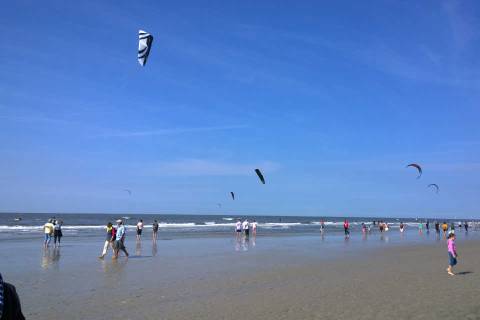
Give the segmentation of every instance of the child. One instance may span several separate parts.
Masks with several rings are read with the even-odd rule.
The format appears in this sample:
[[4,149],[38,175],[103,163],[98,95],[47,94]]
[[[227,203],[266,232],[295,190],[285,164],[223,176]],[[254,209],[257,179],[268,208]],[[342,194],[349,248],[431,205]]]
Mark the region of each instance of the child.
[[449,265],[447,269],[448,274],[454,276],[452,275],[456,275],[452,272],[452,267],[456,265],[457,263],[457,255],[455,241],[455,234],[451,232],[448,236],[447,245],[448,245]]

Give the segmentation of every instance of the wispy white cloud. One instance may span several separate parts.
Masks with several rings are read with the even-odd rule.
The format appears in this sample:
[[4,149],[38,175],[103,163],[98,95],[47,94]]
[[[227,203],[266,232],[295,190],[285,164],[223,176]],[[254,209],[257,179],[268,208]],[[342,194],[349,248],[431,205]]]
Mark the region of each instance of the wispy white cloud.
[[139,131],[134,131],[114,132],[102,134],[99,136],[108,137],[143,137],[147,136],[170,135],[174,135],[190,133],[198,133],[205,132],[220,131],[240,129],[247,128],[247,125],[227,125],[225,126],[217,126],[195,127],[171,128],[166,129],[162,129]]
[[265,173],[273,172],[279,169],[281,167],[278,163],[267,161],[256,163],[251,163],[247,164],[243,163],[235,163],[198,159],[184,159],[170,162],[163,162],[153,166],[149,170],[151,174],[160,175],[183,176],[222,176],[245,175],[249,175],[253,174],[255,168],[260,168]]

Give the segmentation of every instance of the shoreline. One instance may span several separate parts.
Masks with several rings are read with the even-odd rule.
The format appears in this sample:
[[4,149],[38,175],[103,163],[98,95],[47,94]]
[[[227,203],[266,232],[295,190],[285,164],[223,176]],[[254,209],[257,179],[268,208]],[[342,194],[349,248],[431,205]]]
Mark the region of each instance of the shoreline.
[[[322,240],[319,236],[287,237],[257,237],[256,242],[238,242],[233,238],[176,239],[172,241],[158,241],[154,252],[151,241],[144,239],[139,248],[131,238],[126,242],[132,257],[111,261],[110,256],[102,261],[97,258],[102,243],[95,239],[78,239],[66,242],[62,248],[42,251],[40,242],[26,241],[0,244],[0,256],[4,277],[17,286],[26,317],[36,319],[66,318],[73,319],[108,319],[111,314],[121,313],[128,319],[235,319],[239,314],[265,319],[290,319],[294,318],[315,319],[373,319],[384,314],[382,304],[397,312],[404,312],[411,319],[426,317],[422,306],[406,312],[401,297],[407,296],[411,303],[421,299],[427,304],[434,303],[437,309],[449,301],[434,293],[439,290],[448,290],[451,281],[445,271],[447,260],[445,241],[395,242],[384,242],[377,234],[366,240],[353,236],[346,242],[333,237]],[[480,243],[477,236],[457,241],[460,255],[458,271],[471,272],[457,277],[469,282],[466,287],[454,287],[456,294],[476,294],[469,292],[480,285],[477,267],[480,263],[476,248]],[[463,306],[462,312],[475,309],[473,302],[467,299],[463,302],[454,297],[454,301]],[[349,309],[363,311],[368,316],[360,317]],[[433,312],[437,318],[442,319],[442,313]],[[390,302],[397,301],[403,308],[397,307]],[[368,305],[372,310],[366,310],[362,304]]]

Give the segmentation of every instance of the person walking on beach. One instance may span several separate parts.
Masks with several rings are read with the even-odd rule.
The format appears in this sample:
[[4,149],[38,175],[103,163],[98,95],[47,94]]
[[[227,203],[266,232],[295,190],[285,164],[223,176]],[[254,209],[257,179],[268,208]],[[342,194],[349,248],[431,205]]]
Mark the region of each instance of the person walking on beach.
[[242,224],[239,218],[236,223],[235,229],[236,235],[238,238],[241,234],[242,230]]
[[325,230],[325,224],[323,218],[320,222],[320,230],[321,234],[324,234]]
[[429,233],[429,229],[430,223],[429,225],[429,220],[427,220],[425,226],[426,226],[426,230],[428,234]]
[[244,233],[245,237],[249,238],[249,224],[248,219],[245,219],[245,220],[242,225],[242,226]]
[[423,229],[423,224],[421,221],[418,225],[420,235],[421,233],[422,235]]
[[452,221],[450,228],[450,232],[448,233],[455,233],[455,225]]
[[384,231],[385,226],[383,222],[384,221],[380,221],[378,224],[379,230],[382,234]]
[[251,222],[252,234],[254,236],[256,236],[257,230],[257,224],[256,220],[253,220],[252,224]]
[[440,233],[440,226],[438,221],[435,221],[435,227],[436,233]]
[[403,222],[400,222],[400,224],[399,229],[402,234],[404,231],[404,226]]
[[153,238],[154,243],[157,239],[157,237],[159,226],[159,225],[157,221],[158,220],[154,220],[153,225],[152,223],[153,236],[152,234]]
[[109,221],[106,227],[106,237],[102,253],[99,257],[102,260],[107,253],[109,245],[110,246],[112,247],[112,251],[114,251],[113,244],[114,239],[115,241],[116,231],[113,227],[112,223],[110,222]]
[[57,222],[54,226],[54,245],[55,247],[59,247],[61,242],[61,237],[63,236],[62,231],[62,227],[63,221],[59,220],[61,221],[57,221]]
[[469,228],[468,223],[466,220],[464,224],[465,232],[468,232],[468,226]]
[[349,227],[349,223],[347,219],[345,219],[344,222],[344,224],[343,224],[345,236],[349,236],[350,234]]
[[445,237],[448,229],[448,224],[444,221],[442,225],[442,228],[444,237]]
[[136,229],[136,237],[137,241],[140,241],[141,239],[141,237],[143,229],[143,221],[144,220],[140,219],[137,224]]
[[456,249],[455,238],[455,234],[451,232],[448,236],[447,244],[449,259],[449,265],[447,269],[448,274],[453,276],[454,275],[455,275],[452,270],[453,266],[457,265],[457,257],[458,257]]
[[52,236],[54,232],[54,226],[52,222],[52,219],[49,219],[47,223],[46,222],[44,226],[43,227],[45,239],[44,237],[44,246],[46,249],[49,245],[51,241]]
[[116,231],[114,256],[113,258],[116,259],[118,258],[119,252],[121,249],[125,254],[127,258],[129,255],[126,249],[124,244],[125,236],[126,231],[122,220],[117,220],[117,231]]

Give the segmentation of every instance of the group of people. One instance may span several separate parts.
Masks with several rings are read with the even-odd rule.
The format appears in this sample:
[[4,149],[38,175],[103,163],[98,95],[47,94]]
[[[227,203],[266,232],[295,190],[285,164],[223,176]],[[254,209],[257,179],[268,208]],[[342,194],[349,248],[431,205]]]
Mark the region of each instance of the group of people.
[[[116,221],[115,227],[110,221],[106,227],[106,236],[104,245],[102,253],[98,258],[103,259],[107,254],[109,248],[112,248],[113,255],[112,259],[117,259],[121,250],[127,258],[129,255],[125,245],[126,229],[123,220],[120,219]],[[142,219],[137,221],[136,230],[136,239],[138,244],[141,240],[144,227],[144,223]],[[155,244],[156,240],[157,241],[159,225],[158,221],[154,220],[152,224],[152,238]]]
[[112,259],[117,259],[120,251],[124,252],[125,256],[128,257],[129,255],[127,249],[126,251],[125,242],[126,230],[124,225],[123,220],[120,219],[116,221],[117,225],[115,227],[110,221],[106,227],[106,236],[104,245],[102,253],[98,258],[103,259],[107,253],[110,246],[113,252]]
[[62,226],[63,222],[60,220],[55,219],[55,217],[48,219],[47,223],[45,223],[43,227],[44,235],[44,246],[45,248],[49,247],[52,237],[54,238],[54,245],[55,247],[60,246],[61,239],[63,235],[62,232]]
[[[450,231],[448,231],[449,225],[444,221],[441,226],[445,237],[447,238],[447,248],[449,259],[447,270],[448,275],[455,275],[453,268],[457,263],[458,254],[457,253],[455,241],[456,238],[455,233],[455,224],[452,222],[450,225]],[[378,225],[380,233],[390,230],[387,222],[381,221],[373,221],[373,225]],[[350,236],[350,226],[349,221],[345,218],[343,225],[345,235],[346,239]],[[362,222],[362,231],[364,234],[371,231],[371,226]],[[323,236],[325,229],[325,224],[322,219],[320,222],[320,231]],[[399,229],[402,234],[405,229],[406,225],[402,222],[400,222]],[[440,233],[440,224],[435,220],[435,229],[438,234]],[[468,232],[469,225],[468,222],[464,222],[463,226],[466,232]],[[430,224],[428,220],[425,223],[425,227],[428,233],[430,228]],[[418,227],[421,234],[424,226],[423,222],[420,222]],[[463,224],[459,223],[459,228],[461,228]]]
[[[372,229],[372,226],[378,226],[380,233],[384,232],[389,231],[390,227],[388,223],[383,221],[375,221],[371,224],[361,223],[361,227],[362,233],[370,233]],[[435,229],[437,233],[440,233],[440,229],[442,230],[445,237],[449,234],[455,232],[455,223],[448,224],[444,221],[440,226],[439,222],[435,221]],[[424,227],[428,233],[430,230],[430,223],[427,219],[424,223],[419,221],[418,225],[419,233],[423,233]],[[344,233],[347,238],[350,234],[350,223],[346,218],[343,223]],[[467,233],[469,229],[469,223],[465,221],[463,224],[459,223],[458,228],[464,228]],[[320,231],[322,234],[326,232],[325,223],[322,219],[320,222]],[[401,221],[399,225],[399,230],[402,234],[405,230],[407,225]]]
[[244,236],[248,238],[250,234],[250,230],[252,230],[252,235],[256,237],[258,223],[257,225],[256,219],[251,222],[250,222],[246,219],[245,219],[242,224],[241,219],[237,219],[237,221],[235,227],[235,232],[237,237],[238,237],[243,234]]

